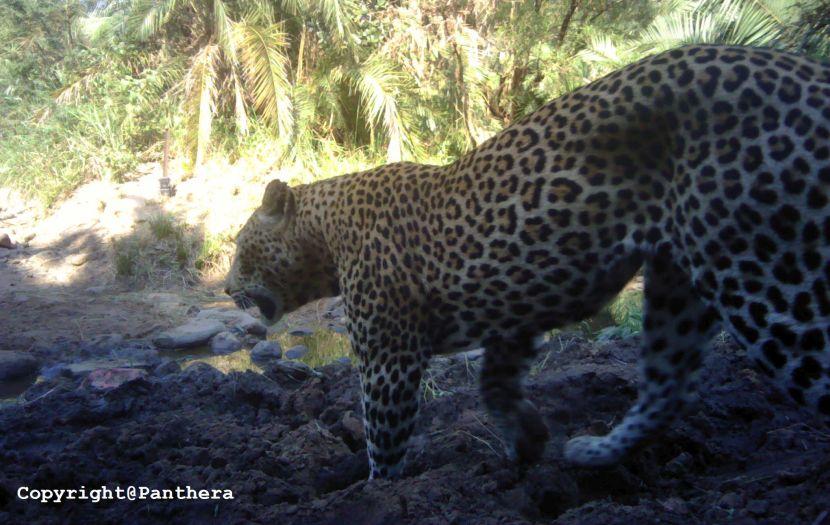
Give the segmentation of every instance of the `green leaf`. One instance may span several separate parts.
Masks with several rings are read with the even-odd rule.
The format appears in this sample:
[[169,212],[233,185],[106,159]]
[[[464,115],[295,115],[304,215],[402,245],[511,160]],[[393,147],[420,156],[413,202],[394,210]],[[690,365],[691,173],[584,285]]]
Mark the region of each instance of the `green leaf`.
[[198,166],[204,162],[209,144],[215,110],[216,88],[217,76],[216,65],[219,53],[219,46],[212,44],[201,49],[194,58],[190,69],[185,80],[186,87],[185,104],[185,114],[187,130],[186,140],[194,165]]
[[242,71],[251,94],[255,108],[267,121],[276,127],[279,134],[284,135],[290,132],[293,123],[291,96],[291,85],[289,81],[288,59],[285,53],[287,46],[286,36],[279,24],[262,27],[246,22],[235,24]]
[[177,5],[178,0],[137,0],[132,3],[132,9],[127,24],[131,28],[131,32],[137,36],[139,40],[147,40],[159,32],[159,31],[170,18]]

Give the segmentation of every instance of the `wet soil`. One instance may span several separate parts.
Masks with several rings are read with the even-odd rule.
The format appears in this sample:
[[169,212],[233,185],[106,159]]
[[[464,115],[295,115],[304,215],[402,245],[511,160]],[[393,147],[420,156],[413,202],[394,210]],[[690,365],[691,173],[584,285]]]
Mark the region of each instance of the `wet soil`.
[[[481,359],[459,356],[435,359],[424,383],[424,400],[405,478],[397,481],[368,481],[355,368],[343,363],[318,368],[319,374],[300,373],[290,377],[271,365],[263,375],[248,371],[224,374],[201,362],[180,372],[152,374],[108,391],[94,391],[76,378],[60,376],[39,383],[26,392],[23,402],[0,410],[0,523],[278,523],[282,524],[497,523],[629,524],[634,523],[830,523],[830,431],[780,393],[750,367],[743,353],[725,343],[716,344],[708,359],[701,400],[658,440],[642,447],[619,466],[603,469],[577,469],[562,462],[561,447],[569,435],[602,433],[619,420],[636,396],[636,338],[602,344],[560,336],[543,349],[529,381],[528,392],[553,435],[541,462],[520,468],[506,461],[475,389]],[[103,485],[232,490],[234,500],[202,501],[78,501],[44,504],[17,499],[17,488],[94,488]]]

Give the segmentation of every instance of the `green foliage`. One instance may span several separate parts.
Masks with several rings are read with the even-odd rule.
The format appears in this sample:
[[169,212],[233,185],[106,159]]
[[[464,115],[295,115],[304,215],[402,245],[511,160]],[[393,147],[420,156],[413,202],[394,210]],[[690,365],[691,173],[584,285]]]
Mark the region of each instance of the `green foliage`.
[[284,351],[300,344],[305,345],[309,352],[299,360],[314,368],[320,367],[346,357],[354,361],[348,336],[328,330],[316,330],[311,335],[299,337],[289,335],[285,332],[276,337]]
[[382,162],[404,159],[444,162],[459,156],[511,122],[535,110],[542,103],[648,54],[686,43],[703,42],[772,46],[830,58],[830,5],[827,0],[543,0],[529,2],[337,0],[0,0],[0,164],[0,184],[20,187],[50,203],[86,179],[124,177],[139,161],[157,159],[164,130],[172,129],[175,154],[187,157],[195,169],[214,154],[238,158],[255,152],[314,176],[330,176]]
[[605,327],[598,332],[597,339],[604,340],[624,337],[638,333],[642,330],[643,314],[643,294],[642,290],[631,289],[621,292],[606,308],[612,322],[609,326]]
[[150,218],[147,222],[150,231],[157,240],[171,239],[183,235],[183,230],[179,227],[175,218],[171,215],[164,213],[159,213]]
[[194,266],[201,276],[209,276],[215,271],[224,274],[230,266],[230,263],[235,246],[233,242],[233,237],[230,233],[220,234],[211,234],[205,233],[199,246],[199,250],[194,262]]

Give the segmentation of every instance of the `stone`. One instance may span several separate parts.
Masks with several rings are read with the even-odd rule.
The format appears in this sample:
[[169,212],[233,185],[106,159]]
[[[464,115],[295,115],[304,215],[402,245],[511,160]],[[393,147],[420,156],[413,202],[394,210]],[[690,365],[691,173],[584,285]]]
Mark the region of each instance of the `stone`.
[[284,355],[286,359],[300,359],[305,356],[309,353],[309,349],[304,345],[296,345],[286,351]]
[[280,360],[268,365],[264,372],[265,376],[274,381],[281,386],[287,388],[295,388],[299,386],[311,377],[322,377],[322,374],[316,371],[307,365],[301,362]]
[[718,500],[718,505],[723,508],[740,508],[743,504],[743,498],[738,494],[734,492],[727,492]]
[[32,356],[21,352],[9,351],[0,351],[0,380],[9,380],[23,377],[34,374],[38,370],[39,364],[37,360]]
[[216,354],[228,354],[240,350],[242,347],[242,343],[237,336],[230,332],[224,331],[215,335],[210,341],[211,350]]
[[88,253],[81,252],[77,253],[71,255],[66,258],[66,261],[70,264],[74,266],[81,266],[87,262],[89,257]]
[[229,308],[207,308],[200,311],[196,314],[196,319],[203,320],[212,320],[222,322],[226,327],[238,329],[246,333],[262,337],[267,334],[267,328],[263,323],[253,316],[242,310]]
[[484,350],[485,349],[481,348],[471,350],[462,352],[457,355],[461,362],[468,361],[476,361],[482,358],[484,354]]
[[188,348],[196,347],[204,345],[215,335],[225,330],[225,326],[222,322],[211,319],[194,319],[178,327],[165,331],[153,338],[153,342],[157,347],[165,349]]
[[769,507],[769,502],[764,500],[755,499],[749,501],[746,506],[746,509],[749,513],[757,516],[761,516],[767,514]]
[[689,512],[688,506],[685,501],[679,498],[675,497],[671,497],[667,499],[660,502],[664,509],[670,512],[677,514],[688,514]]
[[97,295],[102,293],[106,291],[107,287],[102,285],[97,285],[99,286],[92,286],[85,289],[85,293],[92,295]]
[[88,342],[93,345],[107,350],[111,350],[120,346],[124,341],[124,336],[116,333],[111,333],[109,334],[102,334],[91,338]]
[[144,370],[135,368],[110,368],[108,369],[97,369],[90,372],[84,380],[83,385],[93,389],[104,390],[112,389],[120,386],[125,383],[144,377],[148,374]]
[[684,451],[667,463],[664,468],[665,474],[674,477],[680,477],[687,473],[694,461],[693,456],[688,452]]
[[0,235],[0,248],[9,249],[11,249],[15,248],[15,244],[11,241],[11,239],[8,234],[4,233]]
[[261,366],[274,361],[281,359],[282,355],[282,349],[280,344],[276,341],[265,340],[259,342],[252,348],[250,353],[251,359],[254,363]]
[[[63,370],[59,370],[61,374],[65,374],[76,377],[80,377],[85,376],[96,370],[106,370],[120,368],[136,368],[148,366],[148,362],[132,357],[127,358],[107,357],[102,358],[96,358],[60,365]],[[54,373],[51,369],[49,373]]]
[[341,423],[344,429],[350,436],[355,443],[362,443],[365,439],[364,434],[364,430],[362,418],[355,416],[352,411],[346,411],[341,421]]
[[307,327],[297,327],[290,330],[288,334],[295,337],[302,337],[309,336],[313,334],[313,330]]
[[153,370],[152,374],[158,377],[162,377],[181,372],[181,366],[175,361],[168,361],[159,365]]

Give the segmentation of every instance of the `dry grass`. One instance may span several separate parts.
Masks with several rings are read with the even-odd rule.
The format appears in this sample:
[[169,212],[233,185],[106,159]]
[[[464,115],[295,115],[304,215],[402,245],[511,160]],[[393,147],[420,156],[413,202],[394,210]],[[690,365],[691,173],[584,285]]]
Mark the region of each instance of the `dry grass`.
[[117,276],[130,282],[133,286],[140,287],[161,288],[173,285],[189,286],[195,284],[200,279],[196,265],[202,244],[200,231],[183,223],[170,214],[159,213],[138,226],[134,232],[129,235],[114,240],[112,244],[113,259]]

